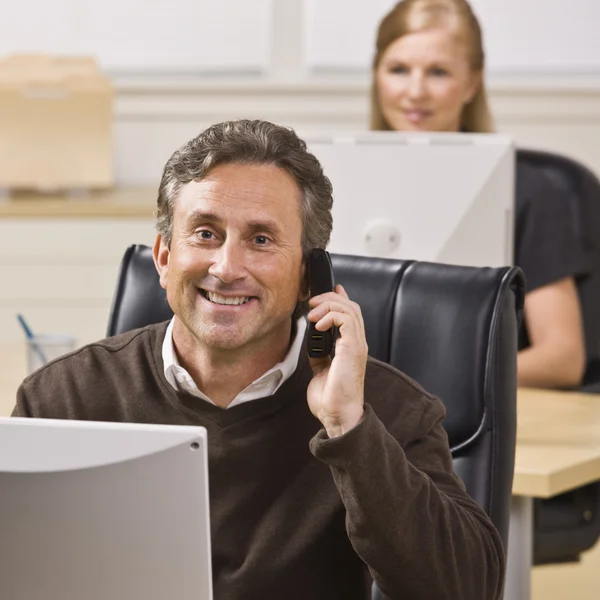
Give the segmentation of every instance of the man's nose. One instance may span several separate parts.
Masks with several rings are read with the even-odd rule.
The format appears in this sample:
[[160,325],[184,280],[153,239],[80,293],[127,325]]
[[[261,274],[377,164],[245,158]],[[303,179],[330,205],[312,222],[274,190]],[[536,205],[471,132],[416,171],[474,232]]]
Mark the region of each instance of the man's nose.
[[212,254],[212,261],[208,272],[219,279],[224,283],[231,283],[243,278],[246,274],[246,269],[244,261],[244,253],[242,248],[240,248],[239,244],[232,240],[227,240]]

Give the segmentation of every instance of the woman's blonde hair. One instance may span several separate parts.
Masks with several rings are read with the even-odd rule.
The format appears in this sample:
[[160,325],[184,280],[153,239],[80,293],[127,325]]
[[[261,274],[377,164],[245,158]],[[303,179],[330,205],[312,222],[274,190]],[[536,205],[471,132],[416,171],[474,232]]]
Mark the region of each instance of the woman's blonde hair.
[[460,124],[462,131],[487,133],[494,131],[493,119],[489,107],[483,76],[485,61],[481,28],[477,19],[466,0],[402,0],[383,18],[378,29],[376,43],[376,51],[373,62],[373,72],[371,92],[371,130],[391,130],[382,113],[377,92],[376,72],[383,54],[394,41],[408,34],[440,27],[452,26],[460,40],[466,43],[471,69],[482,75],[480,87],[472,100],[463,107]]

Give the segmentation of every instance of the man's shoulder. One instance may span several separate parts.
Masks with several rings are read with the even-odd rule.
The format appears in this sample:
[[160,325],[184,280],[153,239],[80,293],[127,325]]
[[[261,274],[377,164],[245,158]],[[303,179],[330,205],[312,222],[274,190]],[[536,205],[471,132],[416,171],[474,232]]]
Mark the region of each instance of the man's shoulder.
[[160,323],[91,343],[52,361],[24,379],[19,389],[17,397],[18,409],[26,415],[62,418],[94,418],[101,421],[100,414],[90,413],[88,409],[103,406],[105,398],[127,398],[133,390],[141,385],[149,386],[156,377],[157,370],[156,359],[160,354],[167,323]]
[[[26,378],[23,383],[45,376],[51,372],[66,369],[76,369],[80,367],[91,366],[102,367],[104,361],[127,361],[129,356],[138,356],[142,354],[151,354],[155,343],[161,343],[168,323],[160,323],[99,340],[85,345],[80,348],[50,362]],[[106,368],[112,368],[114,364],[108,364]]]
[[401,371],[388,364],[373,358],[369,356],[365,384],[365,401],[371,405],[380,419],[388,428],[393,433],[403,432],[402,437],[407,439],[423,434],[437,422],[445,418],[446,412],[441,401],[435,396],[428,392],[416,381]]

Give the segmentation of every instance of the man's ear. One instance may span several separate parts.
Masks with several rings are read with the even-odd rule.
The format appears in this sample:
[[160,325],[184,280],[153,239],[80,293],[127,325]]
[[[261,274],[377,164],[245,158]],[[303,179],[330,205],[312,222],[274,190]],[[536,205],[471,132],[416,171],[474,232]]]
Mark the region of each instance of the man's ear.
[[153,257],[156,268],[159,274],[160,285],[165,290],[167,286],[167,279],[170,255],[169,247],[162,235],[158,234],[153,245]]
[[309,296],[309,286],[308,275],[307,260],[303,258],[301,277],[301,283],[299,293],[298,301],[301,302],[308,300]]

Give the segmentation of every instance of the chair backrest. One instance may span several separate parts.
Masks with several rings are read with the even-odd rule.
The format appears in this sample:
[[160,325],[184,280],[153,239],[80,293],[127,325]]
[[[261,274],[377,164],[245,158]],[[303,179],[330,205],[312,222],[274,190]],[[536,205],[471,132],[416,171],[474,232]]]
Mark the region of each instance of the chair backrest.
[[[361,306],[371,355],[400,369],[442,400],[447,410],[445,425],[449,437],[455,468],[473,499],[487,512],[506,544],[513,474],[516,431],[516,372],[517,334],[523,306],[524,284],[522,272],[516,268],[481,268],[341,255],[332,255],[336,281],[343,284],[349,295]],[[110,316],[108,336],[168,319],[172,316],[154,266],[150,247],[132,246],[125,252]]]
[[545,151],[518,149],[516,156],[517,162],[542,171],[557,186],[568,192],[563,195],[569,204],[567,213],[572,220],[575,230],[588,257],[591,270],[589,276],[578,282],[578,290],[582,308],[586,345],[588,368],[598,368],[600,361],[600,211],[600,181],[593,172],[579,162],[567,157]]

